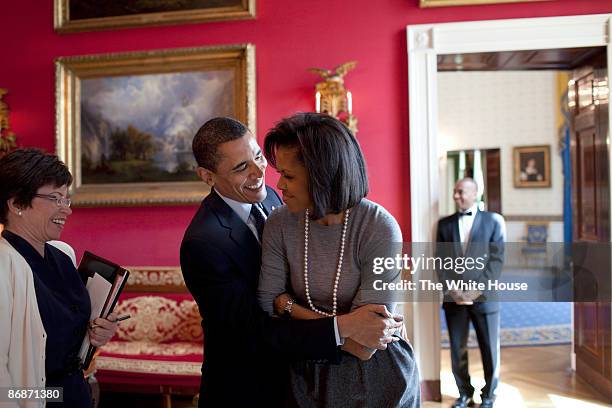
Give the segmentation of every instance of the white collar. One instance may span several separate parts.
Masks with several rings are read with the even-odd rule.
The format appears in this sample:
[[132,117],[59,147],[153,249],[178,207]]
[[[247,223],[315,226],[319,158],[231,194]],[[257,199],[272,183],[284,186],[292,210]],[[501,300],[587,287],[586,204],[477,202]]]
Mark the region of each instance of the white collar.
[[229,205],[231,209],[235,212],[246,225],[250,216],[252,205],[251,203],[246,203],[237,201],[226,197],[222,195],[219,191],[215,190],[218,195],[222,198],[225,203]]
[[478,202],[477,202],[473,204],[473,206],[467,211],[471,211],[473,216],[475,216],[479,210],[478,207]]
[[460,215],[462,213],[471,212],[471,214],[469,215],[465,215],[462,217],[475,217],[477,212],[478,212],[478,203],[474,203],[470,208],[464,211],[459,211]]

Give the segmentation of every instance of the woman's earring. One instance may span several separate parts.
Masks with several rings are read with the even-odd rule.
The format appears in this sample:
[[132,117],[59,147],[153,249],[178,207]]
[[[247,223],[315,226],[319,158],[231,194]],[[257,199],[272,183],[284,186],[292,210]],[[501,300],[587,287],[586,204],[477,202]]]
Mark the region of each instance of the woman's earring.
[[18,212],[18,216],[22,216],[22,212],[20,209]]

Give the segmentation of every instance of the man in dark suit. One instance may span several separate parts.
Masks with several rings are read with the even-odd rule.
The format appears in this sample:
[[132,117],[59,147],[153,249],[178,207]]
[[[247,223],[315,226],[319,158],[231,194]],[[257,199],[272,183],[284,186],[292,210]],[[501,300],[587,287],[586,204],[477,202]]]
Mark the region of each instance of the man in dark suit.
[[259,308],[256,297],[261,261],[261,239],[265,218],[274,208],[283,205],[275,191],[265,185],[265,171],[267,163],[255,139],[244,125],[230,118],[214,118],[203,125],[193,139],[193,152],[198,164],[197,175],[212,187],[212,191],[203,201],[187,230],[183,239],[180,252],[181,267],[186,284],[197,303],[203,320],[205,354],[200,393],[200,406],[213,407],[280,406],[285,389],[286,359],[311,359],[337,362],[340,357],[339,346],[344,338],[351,338],[368,347],[382,349],[393,340],[391,332],[401,325],[401,317],[393,316],[382,305],[368,305],[349,314],[332,318],[303,321],[272,318]]
[[[459,211],[439,221],[437,231],[437,256],[443,258],[449,257],[454,260],[463,259],[461,263],[456,262],[453,270],[439,269],[438,274],[445,287],[445,297],[443,305],[448,328],[451,352],[452,369],[460,395],[452,407],[463,408],[474,405],[473,396],[475,390],[471,384],[468,369],[468,353],[467,344],[470,320],[474,326],[480,350],[486,383],[481,392],[481,408],[492,408],[494,403],[496,387],[499,381],[499,365],[500,354],[499,331],[500,322],[499,311],[499,304],[495,299],[495,294],[487,291],[488,282],[496,279],[500,274],[503,262],[503,248],[505,236],[505,224],[502,216],[493,212],[479,211],[477,203],[477,184],[470,178],[464,178],[456,183],[453,196]],[[458,287],[452,285],[451,281],[462,284]],[[469,258],[477,261],[468,263]]]

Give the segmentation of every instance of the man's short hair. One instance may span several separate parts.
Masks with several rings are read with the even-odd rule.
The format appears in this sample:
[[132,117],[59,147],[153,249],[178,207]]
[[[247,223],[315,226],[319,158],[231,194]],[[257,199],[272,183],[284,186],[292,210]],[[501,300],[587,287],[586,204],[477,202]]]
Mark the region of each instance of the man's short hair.
[[217,152],[219,145],[242,137],[248,132],[248,128],[240,122],[232,118],[226,117],[218,117],[211,119],[201,126],[194,137],[192,144],[193,153],[196,161],[199,166],[211,171],[215,171],[220,159]]
[[468,183],[472,185],[477,191],[478,187],[478,183],[471,177],[465,177],[461,179],[459,179],[456,183],[456,184],[463,183]]
[[357,140],[349,129],[340,121],[326,114],[310,113],[299,113],[284,119],[268,132],[264,142],[264,154],[272,166],[276,168],[276,152],[279,147],[296,147],[298,159],[304,164],[308,174],[309,182],[308,188],[313,204],[312,219],[318,219],[330,213],[339,213],[358,204],[368,193],[368,181],[365,161]]

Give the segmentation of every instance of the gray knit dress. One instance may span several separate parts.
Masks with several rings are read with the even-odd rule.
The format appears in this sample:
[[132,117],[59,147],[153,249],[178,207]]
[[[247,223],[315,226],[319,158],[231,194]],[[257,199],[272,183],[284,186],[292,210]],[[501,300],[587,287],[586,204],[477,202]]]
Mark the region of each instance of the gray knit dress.
[[[310,408],[319,407],[346,408],[420,407],[419,377],[411,345],[403,339],[398,342],[390,344],[385,351],[378,350],[369,361],[363,361],[343,351],[340,365],[311,361],[291,362],[289,377],[290,387],[286,406]],[[370,303],[386,304],[389,310],[393,310],[395,305],[387,293],[372,290],[374,279],[389,282],[399,279],[399,270],[394,269],[378,274],[372,273],[374,259],[381,257],[395,257],[401,247],[402,238],[398,223],[384,208],[364,198],[350,213],[346,236],[344,258],[338,290],[338,314],[346,313],[357,307]],[[272,313],[274,298],[284,292],[292,293],[300,305],[307,307],[304,279],[304,213],[292,213],[284,206],[271,213],[266,223],[263,239],[263,258],[257,298],[265,311]],[[324,226],[310,220],[308,251],[308,275],[310,294],[315,307],[328,312],[332,310],[333,283],[336,273],[342,230],[342,225]]]

